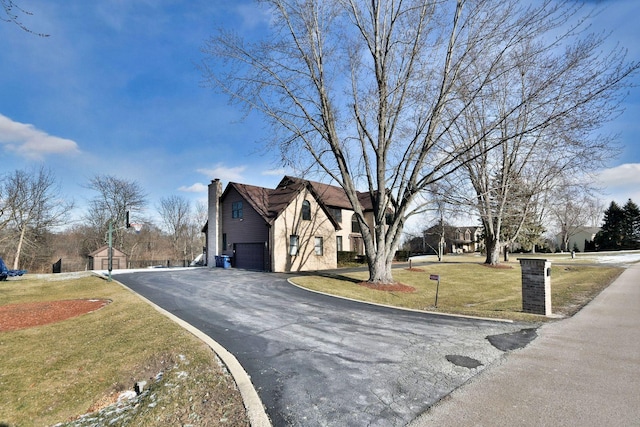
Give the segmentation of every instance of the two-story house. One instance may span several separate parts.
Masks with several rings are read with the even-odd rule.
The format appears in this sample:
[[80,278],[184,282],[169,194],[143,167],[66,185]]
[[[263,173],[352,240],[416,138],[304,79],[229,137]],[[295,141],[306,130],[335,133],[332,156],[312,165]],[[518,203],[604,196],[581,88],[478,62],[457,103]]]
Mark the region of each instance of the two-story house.
[[[207,264],[213,267],[217,255],[226,255],[232,258],[232,264],[239,268],[278,272],[319,270],[337,268],[337,251],[352,251],[359,255],[365,252],[358,223],[343,188],[293,177],[285,176],[275,189],[230,182],[223,192],[220,180],[213,180],[209,186],[208,221],[205,230],[207,238]],[[367,224],[373,229],[373,218],[371,198],[368,193],[359,193],[359,200],[364,211]]]
[[415,239],[411,249],[412,251],[428,253],[436,253],[441,244],[444,254],[455,253],[468,253],[481,251],[484,245],[481,238],[482,234],[482,228],[478,226],[453,226],[445,224],[439,224],[424,230],[421,238]]
[[453,232],[453,237],[450,242],[451,253],[464,253],[480,251],[483,247],[481,238],[482,232],[482,228],[478,226],[462,226],[454,228]]

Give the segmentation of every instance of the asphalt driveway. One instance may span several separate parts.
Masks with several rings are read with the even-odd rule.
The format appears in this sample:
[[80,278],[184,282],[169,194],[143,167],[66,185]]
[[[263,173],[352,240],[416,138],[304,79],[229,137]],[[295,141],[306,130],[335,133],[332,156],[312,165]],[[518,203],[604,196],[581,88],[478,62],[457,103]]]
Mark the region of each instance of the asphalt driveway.
[[226,269],[195,268],[188,270],[168,270],[113,275],[117,280],[204,332],[231,352],[248,372],[274,426],[404,426],[505,353],[490,343],[486,337],[519,332],[530,325],[445,317],[372,306],[308,292],[288,284],[285,275]]

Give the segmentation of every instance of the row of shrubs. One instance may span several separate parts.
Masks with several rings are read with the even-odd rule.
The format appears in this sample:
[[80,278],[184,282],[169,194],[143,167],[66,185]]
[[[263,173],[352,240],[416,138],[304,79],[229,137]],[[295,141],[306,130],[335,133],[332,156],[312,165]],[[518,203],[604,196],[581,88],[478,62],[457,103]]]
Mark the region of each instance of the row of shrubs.
[[[352,263],[366,263],[366,259],[364,255],[359,255],[354,251],[337,251],[337,259],[338,265],[346,265]],[[400,250],[396,252],[394,260],[399,261],[408,261],[411,254],[411,251]]]

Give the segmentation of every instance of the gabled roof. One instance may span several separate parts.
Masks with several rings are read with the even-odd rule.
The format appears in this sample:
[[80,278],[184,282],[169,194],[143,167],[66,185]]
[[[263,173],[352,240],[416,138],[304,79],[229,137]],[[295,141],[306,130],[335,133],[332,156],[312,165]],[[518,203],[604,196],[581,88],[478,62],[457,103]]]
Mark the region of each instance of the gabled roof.
[[[267,223],[271,223],[283,212],[302,190],[306,189],[315,197],[319,204],[338,229],[340,227],[329,208],[353,209],[343,189],[339,187],[288,176],[285,176],[274,190],[251,185],[230,182],[220,198],[224,199],[231,188],[235,189]],[[372,210],[372,203],[368,193],[358,192],[358,197],[364,210]]]
[[[354,210],[343,188],[318,182],[306,180],[289,176],[285,176],[278,186],[278,187],[290,185],[302,182],[310,184],[317,195],[327,207]],[[368,211],[373,209],[373,203],[368,192],[357,192],[358,199],[364,211]]]
[[[108,251],[108,247],[109,246],[105,245],[88,254],[89,257],[93,258],[97,256],[102,252]],[[118,249],[114,247],[112,247],[113,252],[113,256],[120,256],[120,257],[124,256],[128,256],[127,254]]]
[[468,230],[474,233],[482,227],[478,226],[459,226],[454,228],[459,231]]
[[268,222],[271,221],[272,216],[269,211],[269,203],[271,190],[266,188],[244,184],[230,182],[224,192],[221,198],[222,200],[226,196],[231,188],[233,188],[251,205],[254,210]]
[[[284,182],[286,178],[273,190],[271,190],[271,197],[269,206],[271,214],[277,217],[282,212],[283,212],[302,190],[309,188],[308,183],[303,180],[298,180],[290,182]],[[321,205],[324,202],[315,195]]]
[[222,195],[222,200],[226,196],[231,188],[235,189],[267,223],[272,223],[275,218],[290,204],[301,190],[305,188],[304,183],[296,183],[292,185],[271,189],[250,185],[230,182]]

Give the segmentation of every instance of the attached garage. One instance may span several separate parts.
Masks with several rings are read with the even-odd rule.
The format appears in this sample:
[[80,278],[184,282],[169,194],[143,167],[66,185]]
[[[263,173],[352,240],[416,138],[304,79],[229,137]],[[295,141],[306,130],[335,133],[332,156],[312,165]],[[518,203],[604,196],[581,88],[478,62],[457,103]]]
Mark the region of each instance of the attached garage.
[[237,268],[252,270],[257,270],[261,271],[268,270],[266,260],[266,245],[263,241],[259,243],[235,243],[234,266]]

